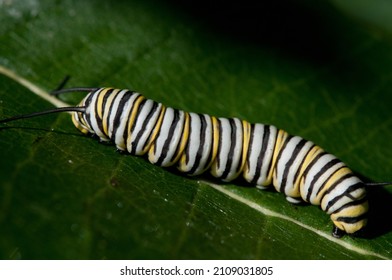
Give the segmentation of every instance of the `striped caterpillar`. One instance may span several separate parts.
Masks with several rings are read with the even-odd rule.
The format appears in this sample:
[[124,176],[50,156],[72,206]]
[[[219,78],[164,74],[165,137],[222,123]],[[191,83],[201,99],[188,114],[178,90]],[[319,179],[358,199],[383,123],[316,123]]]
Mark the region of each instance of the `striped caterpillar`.
[[67,111],[72,112],[72,121],[81,132],[95,134],[103,141],[112,141],[118,149],[137,156],[147,155],[149,162],[163,167],[176,166],[178,170],[188,175],[198,175],[208,171],[215,177],[226,182],[233,180],[241,175],[248,182],[261,189],[273,185],[277,191],[283,193],[288,201],[292,203],[307,202],[314,205],[319,205],[330,217],[334,225],[332,235],[338,238],[346,234],[356,233],[367,225],[368,201],[366,197],[366,183],[362,182],[344,163],[315,144],[298,136],[291,136],[286,132],[271,125],[255,124],[236,118],[218,118],[204,114],[190,113],[168,107],[145,97],[139,93],[124,89],[102,88],[72,88],[55,91],[53,94],[79,91],[88,93],[78,106],[60,108],[4,119],[0,123],[47,114]]

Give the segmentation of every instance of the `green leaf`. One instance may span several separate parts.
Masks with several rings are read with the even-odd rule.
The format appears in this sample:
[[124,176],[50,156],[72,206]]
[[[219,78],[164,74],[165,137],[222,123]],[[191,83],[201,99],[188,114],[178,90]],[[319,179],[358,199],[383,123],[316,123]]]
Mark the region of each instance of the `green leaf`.
[[[185,5],[175,1],[84,1],[17,0],[0,2],[0,64],[47,91],[54,90],[66,75],[72,75],[68,86],[111,86],[136,90],[148,97],[173,107],[225,117],[238,117],[253,122],[268,123],[315,142],[344,161],[355,171],[374,182],[392,180],[392,122],[391,109],[392,63],[390,34],[353,19],[326,2],[315,7],[308,1],[281,1],[277,4],[263,3],[261,9],[251,1],[235,4],[220,4],[209,0]],[[118,153],[115,148],[80,134],[73,126],[67,113],[18,121],[0,126],[0,259],[47,259],[365,259],[392,258],[392,191],[390,187],[374,187],[369,194],[371,211],[368,239],[346,236],[339,240],[330,236],[332,224],[327,214],[312,205],[297,206],[289,204],[281,194],[245,187],[241,180],[228,184],[210,180],[208,176],[190,178],[176,172],[151,165],[146,159]],[[0,118],[43,110],[54,107],[13,78],[0,75]],[[65,102],[77,105],[83,94],[62,96]]]

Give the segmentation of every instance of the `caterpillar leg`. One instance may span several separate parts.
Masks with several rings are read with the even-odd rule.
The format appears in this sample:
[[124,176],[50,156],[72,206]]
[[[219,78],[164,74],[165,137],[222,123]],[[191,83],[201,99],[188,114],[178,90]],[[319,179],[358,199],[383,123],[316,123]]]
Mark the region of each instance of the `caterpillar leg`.
[[298,204],[304,201],[300,198],[295,198],[287,196],[286,195],[286,200],[291,203],[294,204]]
[[256,188],[260,190],[266,190],[270,187],[266,186],[256,185]]
[[346,233],[342,230],[335,226],[334,225],[332,232],[332,236],[336,238],[340,238],[344,236]]

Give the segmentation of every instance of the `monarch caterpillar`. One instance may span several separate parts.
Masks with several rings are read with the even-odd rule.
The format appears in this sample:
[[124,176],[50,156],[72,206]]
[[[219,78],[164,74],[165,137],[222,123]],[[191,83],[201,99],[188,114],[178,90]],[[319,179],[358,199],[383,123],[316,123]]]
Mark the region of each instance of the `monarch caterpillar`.
[[368,201],[366,195],[366,183],[357,177],[344,163],[315,144],[298,136],[292,136],[272,125],[255,124],[236,118],[219,118],[204,114],[190,113],[168,107],[145,97],[139,93],[125,89],[101,88],[71,88],[54,91],[55,95],[70,92],[88,92],[87,96],[75,107],[65,107],[3,119],[0,123],[52,113],[65,112],[73,112],[72,119],[75,126],[83,133],[96,135],[103,141],[112,141],[119,150],[126,151],[133,155],[146,155],[151,163],[164,167],[175,166],[182,172],[188,175],[198,175],[209,170],[213,176],[223,181],[231,181],[241,175],[248,182],[262,190],[272,184],[278,192],[282,192],[290,203],[307,202],[314,205],[319,205],[330,217],[334,225],[332,235],[338,238],[346,234],[356,233],[367,225]]

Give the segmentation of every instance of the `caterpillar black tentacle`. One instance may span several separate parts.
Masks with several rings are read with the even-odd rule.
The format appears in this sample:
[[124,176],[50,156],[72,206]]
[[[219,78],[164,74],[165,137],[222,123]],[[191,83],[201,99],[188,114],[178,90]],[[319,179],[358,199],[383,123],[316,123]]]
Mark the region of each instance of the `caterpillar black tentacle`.
[[44,111],[38,112],[36,112],[29,114],[20,115],[0,120],[0,123],[4,123],[14,121],[16,120],[30,118],[38,116],[56,113],[65,112],[81,112],[81,113],[85,112],[85,108],[83,107],[77,106],[79,107],[65,107],[49,109]]
[[352,234],[364,228],[367,223],[368,202],[366,196],[366,184],[357,177],[344,163],[315,144],[298,136],[292,136],[272,125],[254,124],[235,118],[219,118],[203,114],[190,113],[168,107],[145,97],[139,93],[124,89],[102,88],[73,88],[56,90],[53,94],[78,91],[89,92],[77,107],[64,108],[7,119],[2,122],[54,112],[73,111],[72,120],[75,126],[83,133],[91,133],[96,135],[103,141],[112,141],[119,150],[128,152],[133,155],[146,155],[151,163],[164,167],[175,166],[182,172],[189,175],[198,175],[208,171],[215,177],[225,181],[230,181],[241,176],[248,182],[260,188],[264,188],[272,184],[278,192],[282,192],[291,204],[303,201],[319,206],[329,215],[334,225],[333,236],[340,237],[345,233]]

